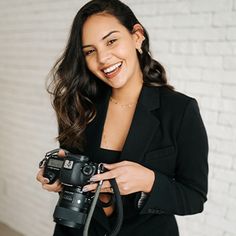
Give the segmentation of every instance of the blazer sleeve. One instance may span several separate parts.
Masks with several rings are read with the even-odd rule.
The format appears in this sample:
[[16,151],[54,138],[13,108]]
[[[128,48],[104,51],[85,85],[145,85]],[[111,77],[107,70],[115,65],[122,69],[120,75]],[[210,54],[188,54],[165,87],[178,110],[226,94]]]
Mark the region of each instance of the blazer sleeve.
[[208,163],[207,159],[208,155],[208,143],[206,131],[199,111],[198,105],[195,99],[190,99],[186,107],[179,130],[177,134],[177,152],[178,152],[176,161],[175,176],[173,177],[166,176],[165,174],[155,171],[155,180],[152,189],[147,198],[139,214],[167,214],[186,215],[198,213],[202,211],[204,202],[207,200],[208,176]]

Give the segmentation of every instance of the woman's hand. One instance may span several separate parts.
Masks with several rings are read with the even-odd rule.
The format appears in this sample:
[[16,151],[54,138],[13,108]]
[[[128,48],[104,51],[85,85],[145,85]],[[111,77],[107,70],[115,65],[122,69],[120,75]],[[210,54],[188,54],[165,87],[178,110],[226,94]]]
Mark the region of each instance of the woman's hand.
[[[42,168],[42,170],[41,168],[37,174],[36,179],[42,184],[42,188],[47,190],[51,192],[60,192],[62,190],[62,186],[60,182],[58,181],[60,180],[55,181],[53,184],[49,184],[48,185],[49,181],[47,178],[43,177],[44,168]],[[61,149],[58,153],[58,156],[63,158],[64,156],[65,158],[65,152],[62,150]]]
[[[101,174],[94,175],[90,180],[93,182],[97,182],[101,180],[107,180],[115,178],[121,195],[127,195],[132,193],[141,191],[147,193],[149,193],[151,190],[154,182],[155,176],[153,171],[137,163],[128,161],[124,161],[113,164],[104,164],[104,166],[108,171]],[[96,189],[98,183],[92,183],[83,187],[83,191],[87,192],[88,191],[92,191]],[[101,192],[105,192],[110,189],[111,185],[110,185],[109,181],[104,181]]]

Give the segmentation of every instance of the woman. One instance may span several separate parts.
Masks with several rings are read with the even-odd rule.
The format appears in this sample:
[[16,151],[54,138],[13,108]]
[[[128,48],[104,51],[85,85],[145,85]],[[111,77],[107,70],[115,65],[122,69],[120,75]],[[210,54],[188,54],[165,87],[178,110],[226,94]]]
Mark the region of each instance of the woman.
[[[137,236],[146,235],[175,236],[179,235],[178,229],[174,215],[186,215],[198,213],[203,210],[203,205],[206,200],[208,167],[207,161],[208,147],[207,137],[196,100],[180,93],[175,91],[172,86],[168,85],[164,68],[152,58],[149,49],[149,38],[145,29],[137,19],[129,7],[117,0],[93,0],[84,5],[77,14],[74,20],[67,46],[63,55],[57,62],[54,68],[54,76],[52,93],[54,98],[53,103],[57,115],[59,127],[59,134],[58,139],[61,147],[75,153],[82,153],[90,157],[92,161],[99,163],[106,163],[107,172],[93,176],[90,184],[84,186],[83,191],[95,191],[98,180],[104,180],[100,200],[106,202],[110,200],[110,184],[108,180],[112,178],[116,179],[122,197],[124,208],[124,219],[119,236],[126,236],[132,233]],[[90,235],[103,235],[111,230],[110,223],[115,216],[115,209],[114,204],[107,208],[98,208],[90,228]],[[60,225],[56,225],[54,236],[82,235],[82,230],[68,228]],[[59,182],[49,185],[42,175],[42,169],[37,178],[46,190],[59,192],[62,188]]]

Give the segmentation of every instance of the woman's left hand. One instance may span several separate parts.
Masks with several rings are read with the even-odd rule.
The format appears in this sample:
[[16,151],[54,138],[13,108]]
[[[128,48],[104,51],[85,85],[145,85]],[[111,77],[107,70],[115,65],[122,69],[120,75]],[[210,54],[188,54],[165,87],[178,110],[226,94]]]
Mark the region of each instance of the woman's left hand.
[[[147,193],[151,191],[154,182],[155,176],[153,171],[137,163],[128,161],[123,161],[118,163],[110,164],[104,164],[104,166],[107,170],[106,172],[92,176],[91,182],[97,182],[101,180],[107,180],[115,178],[121,195],[127,195],[132,193],[141,191]],[[83,191],[87,192],[89,191],[93,191],[97,188],[97,183],[92,183],[83,187]],[[104,181],[101,192],[106,192],[111,187],[109,181]]]

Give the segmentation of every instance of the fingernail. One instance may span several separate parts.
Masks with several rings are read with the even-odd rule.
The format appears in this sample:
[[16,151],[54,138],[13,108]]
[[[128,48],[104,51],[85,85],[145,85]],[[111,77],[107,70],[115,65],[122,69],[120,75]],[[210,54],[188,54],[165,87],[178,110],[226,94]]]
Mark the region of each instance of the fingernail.
[[89,190],[88,187],[84,186],[86,187],[83,187],[82,191],[85,192],[87,192]]
[[49,183],[49,179],[45,178],[44,178],[43,182],[46,184]]

